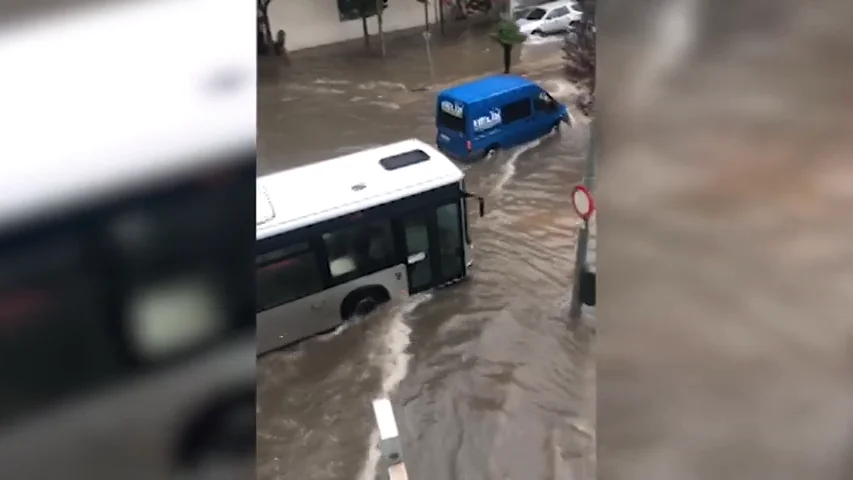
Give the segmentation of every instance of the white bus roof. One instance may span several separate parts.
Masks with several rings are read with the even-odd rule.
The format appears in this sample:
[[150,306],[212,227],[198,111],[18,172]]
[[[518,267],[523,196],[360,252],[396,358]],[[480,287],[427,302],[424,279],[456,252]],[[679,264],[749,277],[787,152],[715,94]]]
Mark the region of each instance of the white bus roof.
[[[461,181],[464,177],[464,172],[448,158],[436,149],[419,140],[411,139],[309,165],[271,174],[258,179],[258,209],[256,234],[258,239],[268,237],[421,193]],[[390,170],[380,164],[381,159],[419,150],[428,155],[429,160]],[[260,205],[264,202],[268,202],[262,213]]]
[[230,0],[143,0],[136,3],[92,6],[88,11],[61,9],[51,18],[39,18],[0,29],[0,160],[0,224],[55,211],[58,207],[105,196],[234,159],[233,152],[253,152],[256,130],[256,86],[255,7]]

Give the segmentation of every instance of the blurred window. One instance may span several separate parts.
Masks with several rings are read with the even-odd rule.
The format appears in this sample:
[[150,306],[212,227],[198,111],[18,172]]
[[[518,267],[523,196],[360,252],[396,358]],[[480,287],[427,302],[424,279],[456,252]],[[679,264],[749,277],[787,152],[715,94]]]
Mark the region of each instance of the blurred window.
[[68,393],[106,381],[127,369],[118,349],[115,330],[110,327],[110,313],[102,279],[88,261],[83,237],[66,236],[7,251],[0,258],[0,421],[59,398]]
[[26,226],[0,238],[0,422],[65,399],[69,394],[83,392],[143,373],[168,367],[223,342],[232,341],[234,332],[254,329],[252,266],[249,261],[254,244],[254,222],[249,213],[254,207],[255,178],[253,165],[209,177],[206,173],[188,181],[80,209],[75,214]]

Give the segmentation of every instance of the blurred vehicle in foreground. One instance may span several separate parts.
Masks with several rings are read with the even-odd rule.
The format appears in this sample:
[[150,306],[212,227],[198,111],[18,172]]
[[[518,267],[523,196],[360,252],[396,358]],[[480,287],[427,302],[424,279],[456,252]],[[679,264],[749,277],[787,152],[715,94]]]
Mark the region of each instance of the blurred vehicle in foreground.
[[268,175],[258,180],[257,220],[257,311],[258,353],[262,354],[337,327],[351,318],[367,314],[380,304],[460,280],[467,276],[472,260],[467,204],[468,198],[478,198],[480,215],[484,213],[484,200],[465,191],[464,171],[436,149],[418,140],[407,140]]
[[[192,0],[123,5],[14,26],[0,34],[0,62],[5,68],[0,85],[0,119],[5,131],[0,151],[0,327],[0,478],[113,480],[118,479],[212,478],[228,466],[231,478],[254,478],[255,361],[252,222],[255,181],[255,80],[250,11],[221,1]],[[185,42],[200,14],[208,28],[220,28],[202,52]],[[234,28],[244,10],[246,33]],[[64,54],[52,52],[59,37]]]

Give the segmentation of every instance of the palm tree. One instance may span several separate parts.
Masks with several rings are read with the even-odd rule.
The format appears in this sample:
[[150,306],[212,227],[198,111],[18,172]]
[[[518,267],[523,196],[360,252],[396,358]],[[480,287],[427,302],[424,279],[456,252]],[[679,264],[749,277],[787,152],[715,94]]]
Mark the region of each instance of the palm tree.
[[498,24],[497,29],[493,36],[501,46],[503,50],[504,73],[510,73],[512,53],[513,47],[525,41],[526,35],[522,34],[515,22],[503,18]]

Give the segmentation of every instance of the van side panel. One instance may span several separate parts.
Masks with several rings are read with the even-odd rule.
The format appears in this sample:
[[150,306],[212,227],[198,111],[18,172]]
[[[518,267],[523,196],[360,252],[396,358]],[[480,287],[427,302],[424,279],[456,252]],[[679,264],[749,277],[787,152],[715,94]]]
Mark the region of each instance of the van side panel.
[[489,98],[483,101],[483,112],[479,114],[490,116],[496,114],[499,118],[498,124],[482,131],[477,137],[476,146],[483,149],[495,144],[504,149],[508,149],[525,142],[530,135],[527,129],[527,119],[512,121],[507,116],[506,106],[524,99],[526,87],[506,92]]
[[504,148],[505,141],[504,134],[505,129],[500,117],[501,96],[495,96],[477,102],[472,110],[471,120],[472,142],[473,150],[481,155],[490,147]]

